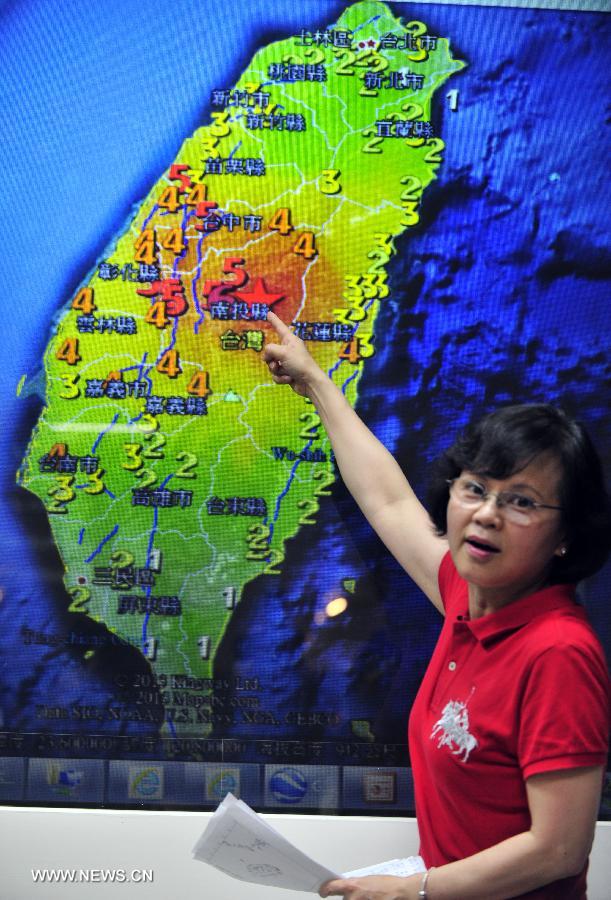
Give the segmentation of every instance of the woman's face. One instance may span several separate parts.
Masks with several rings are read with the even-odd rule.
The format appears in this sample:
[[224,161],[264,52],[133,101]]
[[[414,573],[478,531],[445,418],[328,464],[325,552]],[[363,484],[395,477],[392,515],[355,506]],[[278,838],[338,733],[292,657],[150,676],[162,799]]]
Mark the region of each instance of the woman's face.
[[[508,518],[505,509],[497,507],[496,496],[489,496],[481,505],[471,508],[463,507],[451,496],[449,500],[447,515],[447,533],[450,550],[459,574],[473,586],[484,592],[498,605],[503,605],[533,592],[544,584],[554,555],[559,555],[565,545],[563,538],[562,512],[550,509],[536,509],[529,524],[517,523]],[[471,476],[487,490],[492,492],[513,491],[529,497],[536,502],[560,506],[561,467],[556,457],[550,454],[541,454],[520,471],[500,481],[465,471],[460,474]]]

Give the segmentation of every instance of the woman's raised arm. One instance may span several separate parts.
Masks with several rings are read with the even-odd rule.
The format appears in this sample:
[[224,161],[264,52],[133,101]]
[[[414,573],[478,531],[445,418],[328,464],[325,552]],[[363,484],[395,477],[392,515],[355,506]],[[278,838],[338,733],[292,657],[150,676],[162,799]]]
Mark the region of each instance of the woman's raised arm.
[[314,404],[328,435],[344,482],[369,522],[393,555],[439,610],[443,611],[437,583],[437,574],[440,562],[447,549],[447,542],[435,534],[427,512],[416,496],[395,459],[360,419],[337,386],[320,368],[309,353],[305,344],[271,311],[267,318],[280,337],[280,344],[266,344],[262,355],[276,383],[290,385],[298,394],[308,397]]

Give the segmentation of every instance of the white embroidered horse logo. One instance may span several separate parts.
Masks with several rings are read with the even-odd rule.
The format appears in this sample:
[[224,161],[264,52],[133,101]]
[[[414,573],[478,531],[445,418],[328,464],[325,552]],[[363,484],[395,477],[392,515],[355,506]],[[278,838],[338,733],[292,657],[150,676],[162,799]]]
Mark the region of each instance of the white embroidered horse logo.
[[462,761],[466,762],[472,750],[478,746],[478,742],[469,731],[469,720],[466,703],[452,700],[447,703],[442,712],[441,717],[432,729],[430,739],[433,739],[439,735],[437,747],[447,746],[451,748],[454,755],[461,755]]

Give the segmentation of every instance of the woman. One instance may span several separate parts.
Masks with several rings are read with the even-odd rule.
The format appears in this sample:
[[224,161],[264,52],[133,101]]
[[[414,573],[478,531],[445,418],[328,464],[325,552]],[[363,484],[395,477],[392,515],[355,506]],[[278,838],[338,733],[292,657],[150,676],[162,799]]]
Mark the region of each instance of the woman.
[[[341,896],[354,900],[411,900],[417,898],[469,900],[519,897],[584,900],[586,875],[607,756],[609,721],[609,684],[603,652],[575,597],[572,583],[595,572],[607,558],[611,537],[611,518],[599,460],[583,429],[558,411],[543,405],[510,407],[488,416],[455,444],[440,463],[432,496],[433,524],[394,459],[360,420],[337,388],[316,364],[302,343],[274,313],[268,315],[282,342],[266,346],[263,356],[276,383],[286,384],[313,401],[329,436],[344,481],[377,534],[446,620],[410,717],[409,735],[421,848],[427,872],[412,877],[376,876],[331,881],[321,887],[321,897]],[[362,478],[363,471],[375,473],[375,478]]]

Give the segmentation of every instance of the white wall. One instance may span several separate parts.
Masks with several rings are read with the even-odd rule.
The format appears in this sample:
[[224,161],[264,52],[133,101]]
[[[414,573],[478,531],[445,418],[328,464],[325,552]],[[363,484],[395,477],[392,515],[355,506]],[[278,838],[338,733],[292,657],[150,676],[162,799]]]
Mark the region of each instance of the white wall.
[[[206,813],[58,810],[0,807],[0,899],[10,900],[105,900],[111,896],[122,900],[294,900],[298,893],[241,883],[191,858],[191,850],[211,816]],[[416,821],[408,819],[380,819],[353,817],[314,817],[268,815],[269,821],[289,839],[322,864],[341,872],[386,859],[417,853]],[[58,884],[34,884],[31,872],[35,868],[154,870],[153,883],[112,884],[105,883]],[[611,822],[598,825],[591,862],[588,900],[608,900],[611,896]]]

